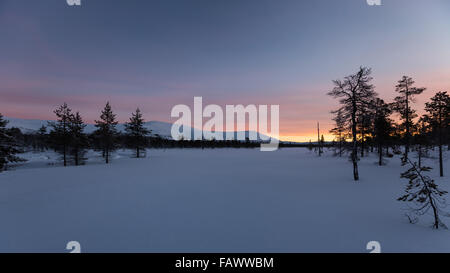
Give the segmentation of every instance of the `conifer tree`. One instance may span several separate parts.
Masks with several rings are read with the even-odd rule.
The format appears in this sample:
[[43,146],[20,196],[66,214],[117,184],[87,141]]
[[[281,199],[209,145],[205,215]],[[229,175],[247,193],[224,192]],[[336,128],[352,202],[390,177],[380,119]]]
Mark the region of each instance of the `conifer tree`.
[[335,116],[333,119],[334,122],[336,127],[330,130],[330,134],[331,133],[335,136],[338,143],[339,152],[339,156],[341,157],[343,152],[343,142],[344,144],[346,138],[345,137],[347,128],[346,127],[346,120],[342,109],[340,109],[336,111],[331,112],[335,114]]
[[417,117],[416,111],[411,108],[411,104],[415,101],[414,97],[422,93],[427,89],[423,88],[418,88],[413,86],[415,82],[414,83],[413,79],[407,76],[403,76],[396,86],[396,90],[400,95],[395,98],[395,110],[399,113],[401,118],[403,122],[401,125],[402,131],[404,131],[404,139],[405,149],[403,158],[403,162],[406,162],[408,159],[408,155],[410,148],[411,128],[413,124],[413,119]]
[[360,137],[361,149],[360,151],[361,157],[364,157],[366,148],[367,139],[372,123],[373,112],[372,114],[371,109],[372,105],[371,102],[368,102],[367,105],[361,107],[362,111],[356,115],[358,116],[357,121],[358,130]]
[[70,132],[70,124],[73,118],[72,110],[68,107],[67,103],[65,103],[58,107],[54,112],[57,118],[56,122],[49,122],[49,126],[53,128],[50,133],[52,142],[55,146],[56,150],[61,152],[63,155],[63,165],[67,167],[67,155],[71,139]]
[[444,143],[444,133],[448,124],[445,123],[449,119],[450,113],[450,107],[449,109],[450,101],[450,96],[445,92],[438,92],[431,99],[431,101],[426,103],[425,109],[428,113],[428,120],[430,121],[432,128],[436,128],[438,138],[439,158],[439,162],[440,176],[442,177],[444,176],[443,163],[443,151],[442,147]]
[[10,122],[4,119],[0,112],[0,172],[7,169],[7,164],[16,162],[25,161],[16,155],[16,154],[20,153],[14,138],[11,134],[11,130],[7,129],[6,125]]
[[69,127],[71,139],[70,146],[71,144],[71,154],[73,155],[75,164],[77,166],[83,163],[84,156],[85,150],[84,150],[88,145],[88,138],[84,132],[84,128],[86,127],[81,116],[79,112],[76,112],[72,117]]
[[379,162],[379,166],[383,166],[383,148],[386,144],[392,132],[392,122],[389,117],[392,112],[390,105],[385,103],[382,99],[377,98],[374,102],[375,112],[374,128],[373,135],[377,144],[378,148]]
[[430,177],[423,174],[424,172],[428,172],[433,168],[427,167],[419,167],[409,159],[407,160],[411,166],[407,171],[401,174],[401,177],[410,180],[405,190],[406,194],[398,198],[397,201],[409,202],[413,204],[410,208],[412,215],[407,215],[412,223],[411,216],[414,218],[425,214],[432,210],[434,218],[433,228],[438,229],[439,227],[447,229],[446,227],[439,218],[441,211],[440,205],[445,204],[445,199],[442,197],[448,192],[439,189],[437,184]]
[[430,128],[429,124],[428,117],[427,115],[423,115],[418,121],[416,125],[416,130],[417,134],[414,135],[414,142],[417,146],[418,158],[418,163],[419,169],[422,165],[422,159],[426,154],[427,156],[427,150],[426,148],[429,143],[429,134]]
[[118,123],[116,120],[116,116],[113,111],[108,101],[101,113],[100,120],[95,121],[97,129],[95,133],[99,138],[102,148],[105,161],[107,165],[110,161],[110,154],[115,148],[115,138],[117,134],[116,126]]
[[141,150],[146,148],[147,142],[147,135],[151,132],[144,127],[144,120],[141,112],[139,108],[137,108],[134,114],[133,112],[129,122],[125,124],[125,129],[127,133],[127,141],[129,146],[134,148],[136,152],[136,157],[140,159]]

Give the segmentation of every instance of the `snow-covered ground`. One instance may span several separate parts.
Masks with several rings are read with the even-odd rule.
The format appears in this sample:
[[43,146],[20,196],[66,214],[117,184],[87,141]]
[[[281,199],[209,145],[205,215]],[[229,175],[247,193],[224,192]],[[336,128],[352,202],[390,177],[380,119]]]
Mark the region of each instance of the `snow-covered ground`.
[[[360,164],[361,182],[352,181],[351,165],[346,158],[337,158],[327,154],[321,158],[306,149],[284,149],[267,153],[246,149],[173,149],[169,150],[149,150],[145,159],[129,158],[129,152],[119,151],[110,165],[101,164],[98,154],[85,166],[64,168],[54,164],[57,156],[53,153],[24,155],[31,161],[13,170],[0,173],[0,252],[64,252],[68,241],[79,241],[83,252],[368,252],[365,245],[370,241],[379,241],[383,252],[450,252],[450,230],[431,230],[431,218],[424,217],[418,224],[411,225],[404,216],[404,204],[395,200],[402,194],[407,181],[400,179],[400,173],[407,168],[401,166],[398,158],[389,159],[388,166],[377,167],[375,156],[363,159]],[[431,174],[442,188],[450,190],[450,178],[438,178],[435,168]],[[437,166],[434,158],[428,165]],[[450,226],[450,220],[444,217],[443,221]]]

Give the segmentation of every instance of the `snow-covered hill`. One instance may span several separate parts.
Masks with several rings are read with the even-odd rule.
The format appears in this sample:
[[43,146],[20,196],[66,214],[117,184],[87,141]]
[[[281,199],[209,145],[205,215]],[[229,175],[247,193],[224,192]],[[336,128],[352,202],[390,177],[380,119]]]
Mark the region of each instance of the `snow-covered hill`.
[[[9,128],[16,128],[20,129],[24,133],[33,133],[39,130],[43,126],[48,127],[49,120],[27,119],[21,119],[5,117],[6,120],[10,120],[7,126]],[[155,121],[146,122],[144,126],[151,131],[151,136],[159,136],[163,138],[171,138],[171,132],[172,124],[167,122]],[[95,131],[96,127],[92,124],[87,124],[85,131],[87,133],[91,133]],[[198,132],[197,129],[186,126],[186,130],[191,130],[192,134],[192,139],[194,139],[194,132]],[[119,124],[117,127],[118,131],[123,132],[126,130],[124,124]],[[265,135],[260,134],[262,135],[258,135],[258,139],[266,139]],[[246,131],[244,136],[249,137],[249,131]],[[237,135],[237,132],[233,133],[236,140]],[[225,131],[223,134],[225,140]]]

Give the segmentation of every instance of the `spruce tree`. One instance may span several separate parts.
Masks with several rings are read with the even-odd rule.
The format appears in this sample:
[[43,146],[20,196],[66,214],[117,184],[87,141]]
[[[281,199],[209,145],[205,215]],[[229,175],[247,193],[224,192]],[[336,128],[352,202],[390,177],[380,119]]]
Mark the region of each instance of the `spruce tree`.
[[84,132],[84,128],[86,127],[81,116],[79,112],[76,112],[72,117],[69,128],[70,132],[71,139],[70,144],[70,151],[73,156],[76,167],[77,166],[83,163],[84,157],[85,149],[88,145],[88,138]]
[[400,117],[403,122],[401,125],[402,131],[404,131],[404,139],[405,149],[403,158],[403,162],[406,162],[408,159],[408,155],[410,148],[411,128],[413,124],[413,119],[417,117],[416,111],[411,108],[411,105],[414,101],[414,97],[424,92],[427,88],[418,88],[413,86],[415,82],[414,83],[413,79],[407,76],[403,76],[396,86],[396,90],[400,95],[395,98],[395,109],[400,115]]
[[50,134],[52,142],[56,150],[62,153],[63,157],[63,165],[67,167],[67,155],[71,139],[70,130],[70,124],[73,118],[72,110],[68,107],[67,103],[65,103],[58,107],[54,112],[57,118],[56,122],[49,122],[49,126],[52,127]]
[[14,138],[11,133],[11,130],[7,129],[6,125],[10,122],[4,119],[0,112],[0,172],[7,169],[7,164],[16,162],[25,161],[15,154],[21,153],[16,142]]
[[431,99],[431,101],[426,103],[425,109],[428,113],[430,124],[437,132],[438,139],[439,157],[439,162],[440,176],[442,177],[444,176],[443,163],[443,154],[444,134],[447,126],[446,122],[449,118],[450,114],[450,107],[449,109],[450,101],[450,96],[445,92],[438,92]]
[[129,122],[125,124],[125,128],[127,135],[127,144],[131,147],[135,149],[137,158],[140,158],[141,150],[146,148],[147,142],[147,135],[151,132],[144,127],[144,120],[141,112],[139,108],[137,108],[134,114],[133,112]]
[[116,120],[116,116],[113,111],[108,101],[101,113],[100,120],[95,121],[97,129],[95,133],[99,138],[102,148],[106,164],[110,163],[110,154],[115,148],[115,138],[117,134],[116,126],[118,123]]

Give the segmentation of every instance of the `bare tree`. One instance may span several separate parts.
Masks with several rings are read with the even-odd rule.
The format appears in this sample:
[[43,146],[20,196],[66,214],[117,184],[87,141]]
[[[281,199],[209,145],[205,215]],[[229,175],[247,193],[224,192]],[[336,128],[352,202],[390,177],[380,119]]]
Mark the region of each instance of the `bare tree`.
[[357,114],[361,112],[364,107],[367,107],[367,103],[373,99],[376,95],[374,87],[370,82],[372,81],[371,73],[371,69],[366,67],[360,67],[357,73],[346,77],[342,80],[333,80],[334,88],[327,94],[335,98],[339,98],[339,102],[343,106],[342,108],[344,115],[348,120],[352,131],[352,147],[351,158],[353,165],[353,174],[355,182],[359,180],[358,165],[358,141],[357,137],[358,133],[357,128]]

